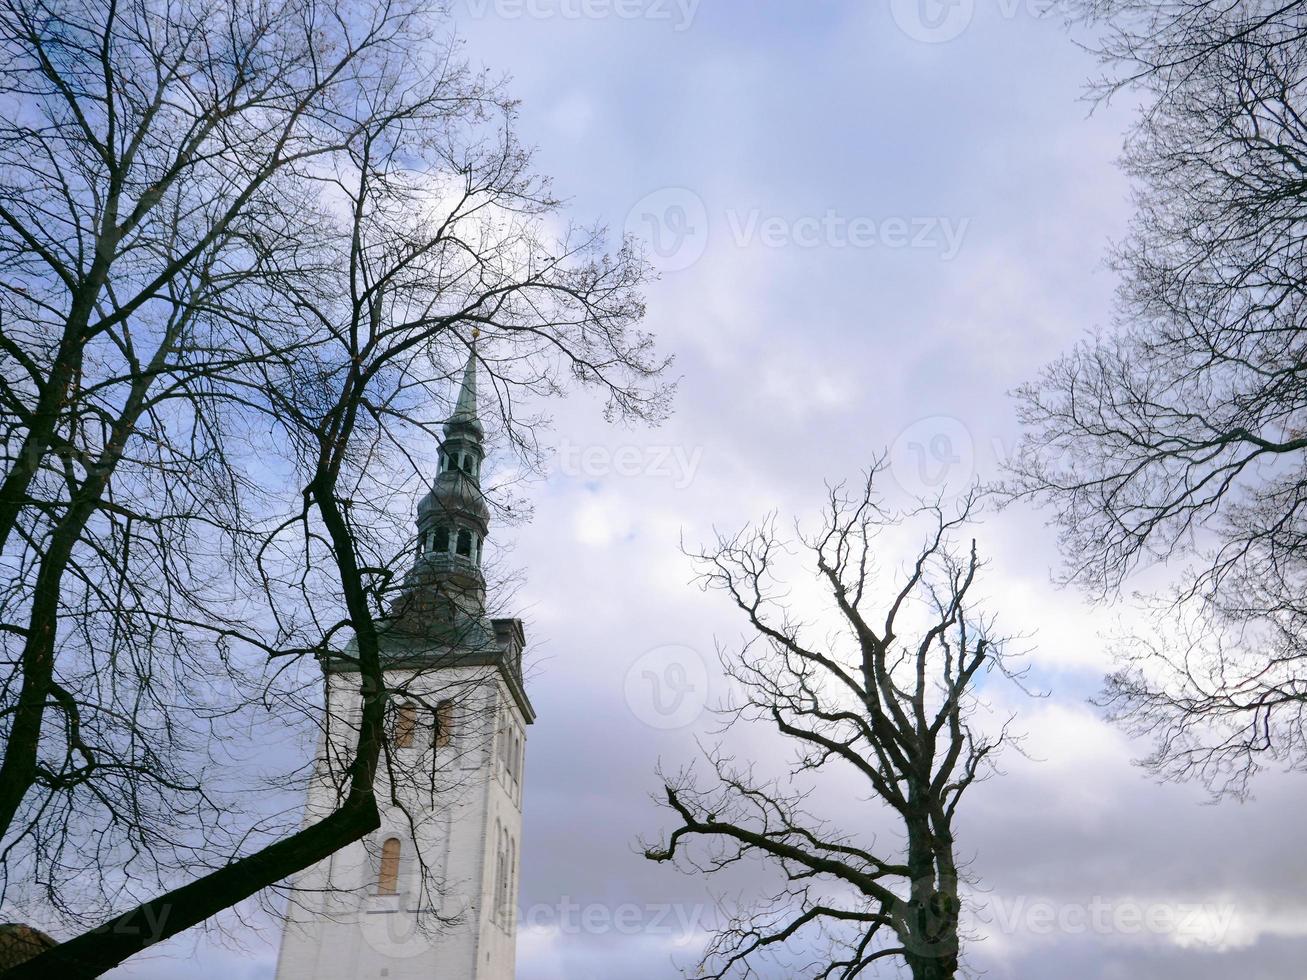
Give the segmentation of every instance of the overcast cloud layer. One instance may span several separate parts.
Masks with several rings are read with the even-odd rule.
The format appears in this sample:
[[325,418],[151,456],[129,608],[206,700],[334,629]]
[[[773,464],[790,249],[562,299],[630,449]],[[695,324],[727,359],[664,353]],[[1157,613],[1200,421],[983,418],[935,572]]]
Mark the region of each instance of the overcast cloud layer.
[[[1078,95],[1095,66],[1052,21],[1038,19],[1018,0],[948,6],[939,22],[920,18],[916,2],[685,0],[453,0],[472,60],[513,73],[523,133],[575,216],[644,235],[664,276],[649,294],[649,322],[683,378],[675,417],[656,431],[612,430],[583,397],[556,412],[557,457],[549,480],[534,487],[535,522],[506,531],[528,576],[522,611],[534,649],[531,694],[540,714],[528,747],[519,977],[523,980],[648,980],[679,975],[713,915],[705,884],[639,858],[634,839],[665,824],[652,800],[655,763],[687,760],[710,721],[696,706],[715,692],[714,642],[733,643],[741,629],[719,597],[698,592],[677,546],[769,512],[812,514],[827,480],[854,479],[877,451],[891,447],[894,480],[909,493],[988,476],[1015,433],[1008,391],[1087,330],[1109,323],[1113,276],[1101,266],[1105,243],[1125,230],[1128,188],[1113,163],[1132,109],[1127,101],[1089,114]],[[961,848],[983,888],[967,964],[993,978],[1262,978],[1298,976],[1307,947],[1307,860],[1299,838],[1307,778],[1267,774],[1253,804],[1205,806],[1198,787],[1154,786],[1130,761],[1144,751],[1101,722],[1087,702],[1107,664],[1099,635],[1116,617],[1048,584],[1055,554],[1039,514],[1014,510],[985,522],[980,544],[993,560],[987,589],[1008,630],[1031,632],[1043,701],[1002,694],[1020,713],[1032,758],[1009,755],[1006,775],[979,788],[961,817]],[[118,977],[272,978],[277,936],[251,936],[242,952],[187,940],[115,972]],[[682,664],[697,689],[669,731],[644,670]],[[849,801],[850,825],[873,827],[879,818]]]

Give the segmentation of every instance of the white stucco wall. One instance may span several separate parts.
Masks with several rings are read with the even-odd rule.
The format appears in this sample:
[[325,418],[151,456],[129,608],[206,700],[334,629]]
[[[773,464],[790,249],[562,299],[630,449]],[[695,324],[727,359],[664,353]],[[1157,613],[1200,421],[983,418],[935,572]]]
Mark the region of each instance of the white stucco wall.
[[[303,873],[296,881],[277,970],[277,980],[508,980],[514,976],[518,868],[521,854],[521,762],[509,766],[503,747],[513,745],[524,758],[525,724],[495,667],[458,667],[423,672],[391,672],[387,683],[417,705],[455,702],[453,733],[449,746],[433,747],[430,715],[420,708],[412,747],[393,748],[378,777],[382,829]],[[305,817],[309,821],[331,809],[352,751],[360,709],[357,674],[334,674],[329,683],[331,723],[320,744]],[[390,836],[400,839],[398,895],[377,895],[381,843]],[[506,904],[495,897],[497,849],[505,838],[512,843]],[[397,802],[390,802],[392,782]]]

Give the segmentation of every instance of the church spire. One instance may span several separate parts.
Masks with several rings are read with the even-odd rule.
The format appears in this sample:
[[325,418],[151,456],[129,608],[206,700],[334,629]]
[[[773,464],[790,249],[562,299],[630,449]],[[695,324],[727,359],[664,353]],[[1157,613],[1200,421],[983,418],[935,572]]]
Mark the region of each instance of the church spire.
[[490,514],[479,482],[484,458],[484,430],[478,414],[476,341],[479,330],[474,332],[452,416],[445,421],[436,477],[428,493],[419,502],[417,512],[418,558],[409,582],[420,587],[433,587],[458,599],[465,612],[476,614],[484,609],[484,580],[481,570],[482,549],[488,532]]
[[484,433],[478,416],[477,393],[477,367],[476,344],[480,331],[474,329],[468,359],[464,368],[462,379],[453,415],[444,423],[444,431],[448,439],[453,430],[464,428],[474,432],[479,442]]

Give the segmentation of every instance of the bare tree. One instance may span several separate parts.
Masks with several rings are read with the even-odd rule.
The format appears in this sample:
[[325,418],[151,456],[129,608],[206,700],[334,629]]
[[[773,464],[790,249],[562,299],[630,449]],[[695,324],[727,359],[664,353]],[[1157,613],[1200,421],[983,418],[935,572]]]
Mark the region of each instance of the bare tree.
[[1137,184],[1135,220],[1113,257],[1122,277],[1116,328],[1082,342],[1017,393],[1026,433],[1011,463],[1010,492],[1052,507],[1065,560],[1065,577],[1098,598],[1111,597],[1140,566],[1170,565],[1175,587],[1144,604],[1160,621],[1155,637],[1130,639],[1104,696],[1112,714],[1131,728],[1157,736],[1157,752],[1147,762],[1159,775],[1202,778],[1215,792],[1244,793],[1261,757],[1306,763],[1307,656],[1303,597],[1307,579],[1307,360],[1306,265],[1307,175],[1307,6],[1300,3],[1112,2],[1077,3],[1076,10],[1104,28],[1103,57],[1113,70],[1098,94],[1133,85],[1146,104],[1126,146],[1125,167]]
[[[484,333],[475,350],[495,401],[490,425],[528,467],[534,463],[535,402],[580,383],[602,387],[614,415],[658,418],[668,397],[649,337],[637,332],[643,265],[627,248],[609,255],[600,229],[547,230],[559,206],[512,135],[513,106],[500,85],[461,63],[437,14],[419,0],[339,5],[293,0],[239,4],[29,0],[0,6],[0,433],[1,649],[0,865],[6,901],[39,902],[81,933],[6,976],[90,976],[281,881],[376,828],[378,773],[392,764],[384,735],[389,704],[377,648],[414,543],[408,508],[425,479],[473,329]],[[258,771],[244,756],[290,714],[321,722],[320,661],[341,656],[349,640],[363,706],[337,809],[297,830],[298,814],[261,811],[260,792],[308,774]]]
[[[780,869],[784,882],[777,894],[732,916],[709,945],[697,976],[753,976],[763,960],[780,962],[790,976],[855,977],[882,959],[905,963],[916,980],[954,977],[958,969],[962,871],[957,860],[957,818],[966,789],[989,772],[996,752],[1008,739],[1007,720],[977,725],[978,683],[987,671],[1009,672],[1009,642],[977,606],[978,575],[983,567],[974,542],[959,550],[954,540],[975,515],[976,495],[961,499],[953,513],[933,505],[910,514],[906,529],[928,524],[921,548],[890,584],[881,539],[898,536],[901,517],[886,512],[873,489],[878,466],[857,497],[831,490],[824,529],[803,542],[832,606],[832,621],[805,622],[783,602],[789,593],[779,575],[787,551],[772,517],[698,554],[704,587],[726,592],[756,635],[737,653],[723,653],[723,665],[742,693],[724,710],[728,728],[764,726],[794,748],[794,761],[785,774],[762,773],[718,748],[707,753],[712,779],[699,780],[692,767],[665,781],[665,801],[678,823],[669,836],[645,850],[652,861],[678,861],[697,872],[719,872],[747,858],[761,858]],[[869,799],[885,809],[903,846],[885,845],[869,828],[844,828],[810,813],[807,802],[821,775],[829,781],[852,775],[861,790],[848,803]]]

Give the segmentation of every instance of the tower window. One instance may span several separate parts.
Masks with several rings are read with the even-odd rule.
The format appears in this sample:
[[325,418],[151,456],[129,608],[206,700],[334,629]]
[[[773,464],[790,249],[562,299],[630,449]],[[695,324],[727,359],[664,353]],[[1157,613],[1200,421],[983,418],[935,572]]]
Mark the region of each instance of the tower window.
[[398,885],[400,850],[400,840],[396,837],[390,837],[383,842],[378,873],[377,893],[381,895],[395,895],[398,891]]
[[504,915],[506,925],[512,927],[512,921],[515,917],[514,898],[515,893],[518,889],[518,841],[508,837],[508,886],[506,890]]
[[461,556],[471,557],[472,549],[472,535],[469,529],[462,529],[458,531],[457,544],[457,554]]
[[450,530],[446,527],[437,527],[434,536],[434,549],[438,552],[447,552],[449,548]]
[[453,733],[453,701],[444,700],[438,704],[435,711],[435,726],[433,743],[436,749],[445,747],[450,743]]
[[495,906],[496,918],[502,923],[507,923],[507,907],[509,872],[509,856],[508,833],[506,828],[501,828],[497,820],[496,833],[496,855]]
[[502,893],[504,876],[506,871],[505,864],[505,855],[503,845],[504,832],[499,821],[496,819],[494,836],[495,844],[495,870],[493,888],[494,897],[492,902],[493,916],[497,921],[500,916],[500,897]]
[[396,715],[393,733],[393,744],[398,748],[406,748],[411,746],[413,741],[417,718],[416,707],[410,703],[406,703],[399,706]]

